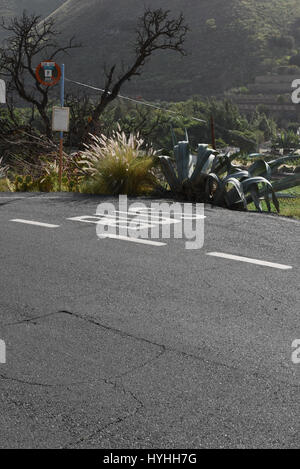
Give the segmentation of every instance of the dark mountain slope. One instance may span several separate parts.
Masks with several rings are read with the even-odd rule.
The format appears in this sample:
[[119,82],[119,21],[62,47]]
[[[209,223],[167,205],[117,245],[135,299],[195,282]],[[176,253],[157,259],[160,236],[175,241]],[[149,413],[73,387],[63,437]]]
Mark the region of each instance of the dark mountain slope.
[[[47,16],[63,4],[65,0],[0,0],[0,18],[8,19],[13,17],[22,15],[23,11],[25,10],[29,13],[34,13],[39,15],[43,18]],[[6,32],[0,29],[0,39],[4,39]]]
[[31,13],[35,13],[40,15],[44,17],[48,15],[55,10],[61,5],[63,4],[65,0],[0,0],[0,16],[16,16],[21,15],[24,9]]
[[[300,0],[110,0],[68,0],[51,15],[55,20],[65,39],[75,35],[78,41],[84,43],[84,48],[72,52],[72,56],[64,59],[68,77],[97,85],[103,86],[103,68],[116,63],[120,65],[128,63],[132,57],[133,44],[137,19],[143,12],[145,6],[158,7],[171,10],[173,15],[183,12],[190,29],[186,45],[187,57],[182,57],[171,52],[156,54],[146,67],[142,77],[134,80],[127,87],[126,91],[134,95],[142,95],[146,98],[153,98],[173,100],[183,99],[194,94],[218,94],[227,89],[249,83],[258,74],[265,73],[281,65],[286,65],[290,57],[300,51]],[[38,3],[44,12],[48,3],[44,0],[10,0],[9,4],[31,4],[32,9]],[[62,1],[51,0],[51,8]]]

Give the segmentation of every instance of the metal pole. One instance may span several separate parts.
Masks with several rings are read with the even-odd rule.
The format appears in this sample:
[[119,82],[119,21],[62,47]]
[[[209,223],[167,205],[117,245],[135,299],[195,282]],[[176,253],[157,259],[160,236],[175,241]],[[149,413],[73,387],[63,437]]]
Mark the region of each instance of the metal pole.
[[[64,135],[63,132],[60,132],[60,141],[59,162],[59,191],[61,191],[62,187],[62,176],[63,156],[63,139]],[[65,78],[65,66],[66,65],[62,64],[61,69],[60,91],[60,101],[61,107],[64,107],[64,98]]]
[[212,147],[215,151],[216,149],[216,145],[215,134],[215,130],[214,119],[212,115],[210,120],[211,122],[211,133],[212,143]]

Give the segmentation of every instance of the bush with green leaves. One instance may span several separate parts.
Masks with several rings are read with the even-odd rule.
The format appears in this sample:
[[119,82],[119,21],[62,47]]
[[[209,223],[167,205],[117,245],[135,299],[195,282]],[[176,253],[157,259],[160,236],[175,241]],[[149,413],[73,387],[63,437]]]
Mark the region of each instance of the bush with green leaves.
[[15,179],[14,184],[16,193],[17,192],[27,192],[34,191],[36,187],[35,182],[30,175],[22,176],[24,175],[19,175],[15,177]]
[[[18,175],[14,177],[13,182],[10,182],[8,178],[6,178],[8,190],[19,192],[55,192],[59,190],[59,166],[56,161],[47,161],[43,160],[43,164],[41,169],[41,173],[39,176],[27,175]],[[62,173],[62,191],[72,192],[73,191],[79,191],[79,182],[75,175],[76,174],[70,175],[71,171],[67,172],[65,167]]]
[[299,135],[292,130],[287,130],[289,131],[283,131],[275,137],[272,141],[272,145],[274,149],[281,148],[285,150],[296,150],[300,148],[300,139]]
[[155,155],[155,151],[150,147],[143,150],[144,144],[144,140],[137,135],[131,134],[128,136],[119,129],[113,132],[111,137],[91,135],[92,143],[85,145],[86,149],[81,154],[82,158],[80,162],[82,168],[86,175],[85,182],[82,184],[81,191],[87,193],[116,195],[120,194],[137,195],[149,192],[156,186],[156,178],[153,170]]

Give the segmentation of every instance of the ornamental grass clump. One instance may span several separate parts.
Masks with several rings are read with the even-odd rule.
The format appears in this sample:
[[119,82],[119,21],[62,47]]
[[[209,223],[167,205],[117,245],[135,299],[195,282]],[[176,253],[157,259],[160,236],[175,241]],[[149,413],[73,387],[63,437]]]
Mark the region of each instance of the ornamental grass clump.
[[86,176],[84,183],[82,184],[81,191],[89,193],[98,194],[117,195],[121,194],[134,195],[139,195],[151,192],[157,183],[153,170],[155,157],[155,152],[152,147],[144,149],[144,140],[138,135],[131,134],[128,136],[118,128],[118,131],[114,131],[111,137],[90,135],[92,142],[89,144],[85,144],[86,149],[81,154],[81,159],[80,164]]

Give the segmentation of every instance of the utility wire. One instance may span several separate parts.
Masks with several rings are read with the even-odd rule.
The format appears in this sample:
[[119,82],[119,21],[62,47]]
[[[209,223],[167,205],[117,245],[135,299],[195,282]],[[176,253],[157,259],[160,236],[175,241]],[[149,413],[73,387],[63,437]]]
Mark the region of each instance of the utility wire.
[[[142,101],[132,98],[118,94],[118,98],[133,102],[137,104],[142,105],[149,107],[175,115],[178,117],[185,117],[172,110],[166,109],[152,103],[144,101]],[[105,90],[100,88],[99,88],[79,82],[65,78],[66,81],[88,88],[98,91],[105,92]],[[189,118],[198,122],[205,123],[207,123],[207,121],[191,116],[193,117],[189,117]],[[108,91],[108,95],[112,93]]]
[[[165,112],[175,115],[175,116],[184,118],[184,116],[175,111],[161,107],[152,103],[144,101],[139,100],[122,95],[118,94],[118,98],[133,102],[137,104],[142,105],[149,107]],[[65,80],[74,84],[91,89],[98,91],[105,92],[105,90],[100,88],[83,83],[66,78]],[[189,119],[194,120],[198,122],[208,124],[208,121],[194,117],[195,116],[188,116]],[[232,131],[223,127],[216,123],[215,122],[215,126],[224,131],[228,132],[228,133],[232,132]],[[243,136],[243,141],[250,143],[256,143],[248,138]],[[109,95],[112,92],[107,91]]]

